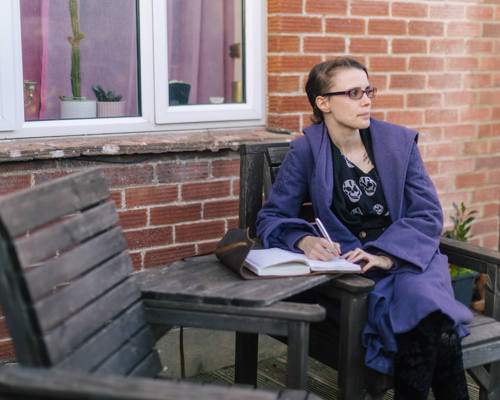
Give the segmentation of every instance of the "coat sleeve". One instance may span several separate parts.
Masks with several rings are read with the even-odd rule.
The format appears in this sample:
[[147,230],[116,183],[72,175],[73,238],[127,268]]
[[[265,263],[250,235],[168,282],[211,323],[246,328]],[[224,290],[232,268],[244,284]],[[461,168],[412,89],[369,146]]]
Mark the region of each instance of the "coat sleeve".
[[426,171],[419,151],[416,142],[413,142],[404,184],[403,204],[400,218],[394,221],[375,241],[367,243],[365,247],[368,251],[380,251],[393,257],[396,261],[394,273],[406,266],[416,272],[425,270],[438,249],[443,225],[442,209],[434,186]]
[[265,247],[278,247],[297,252],[300,252],[294,245],[298,239],[306,235],[317,235],[312,225],[298,217],[301,206],[308,196],[309,176],[313,163],[311,153],[306,141],[301,138],[292,142],[290,150],[284,160],[271,190],[267,200],[258,214],[256,225],[257,235]]

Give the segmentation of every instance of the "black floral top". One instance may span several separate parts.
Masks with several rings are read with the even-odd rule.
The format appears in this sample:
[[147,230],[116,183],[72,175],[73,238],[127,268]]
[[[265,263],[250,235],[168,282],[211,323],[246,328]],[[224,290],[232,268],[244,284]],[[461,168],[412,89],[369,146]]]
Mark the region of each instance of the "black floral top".
[[333,198],[331,209],[345,226],[358,237],[362,244],[368,241],[376,239],[391,223],[389,212],[378,173],[375,165],[369,128],[360,131],[363,143],[374,166],[368,173],[364,172],[344,156],[332,141],[332,148],[334,179]]

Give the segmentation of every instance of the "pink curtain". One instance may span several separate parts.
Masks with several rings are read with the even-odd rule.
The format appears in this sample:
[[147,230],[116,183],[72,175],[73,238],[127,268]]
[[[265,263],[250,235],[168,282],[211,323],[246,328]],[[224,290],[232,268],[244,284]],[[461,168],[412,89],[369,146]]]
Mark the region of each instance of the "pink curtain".
[[[80,43],[81,55],[82,96],[95,99],[91,86],[98,83],[106,90],[112,90],[122,95],[127,102],[127,116],[138,116],[137,44],[136,21],[136,0],[84,0],[79,3],[80,30],[85,33],[85,37]],[[59,95],[71,96],[70,73],[71,69],[71,47],[66,37],[72,36],[68,0],[21,0],[21,12],[23,67],[24,78],[38,82],[34,98],[34,105],[26,109],[25,120],[52,119],[59,119]]]
[[168,72],[169,80],[180,80],[188,82],[191,86],[189,104],[204,104],[209,103],[209,97],[224,97],[226,102],[231,102],[231,86],[233,78],[233,61],[229,55],[229,47],[234,41],[234,0],[167,0],[168,32],[168,52],[169,68]]

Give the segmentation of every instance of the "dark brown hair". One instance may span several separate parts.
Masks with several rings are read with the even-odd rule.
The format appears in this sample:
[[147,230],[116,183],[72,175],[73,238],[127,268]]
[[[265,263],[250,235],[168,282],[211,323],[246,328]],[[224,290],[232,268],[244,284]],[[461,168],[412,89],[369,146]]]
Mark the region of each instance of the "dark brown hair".
[[342,57],[320,63],[313,67],[309,74],[308,80],[305,87],[308,99],[313,109],[313,115],[311,119],[313,123],[321,123],[324,119],[322,111],[316,106],[316,97],[328,91],[331,80],[337,70],[344,68],[354,68],[362,70],[368,75],[368,72],[365,66],[356,60],[349,57]]

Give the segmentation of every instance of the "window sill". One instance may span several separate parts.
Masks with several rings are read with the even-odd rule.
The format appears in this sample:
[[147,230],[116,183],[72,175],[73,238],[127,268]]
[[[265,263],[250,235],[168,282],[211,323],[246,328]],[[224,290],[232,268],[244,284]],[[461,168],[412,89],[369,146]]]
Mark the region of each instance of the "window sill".
[[215,152],[225,149],[237,150],[241,144],[256,142],[290,142],[295,137],[288,134],[271,133],[260,127],[255,129],[241,129],[180,132],[148,133],[121,135],[106,135],[76,136],[51,138],[1,140],[0,162],[26,161],[33,160],[69,158],[84,156],[113,156],[137,154],[205,151],[209,150]]

